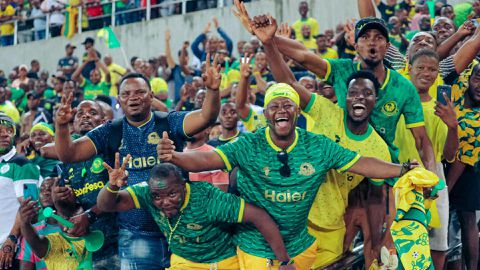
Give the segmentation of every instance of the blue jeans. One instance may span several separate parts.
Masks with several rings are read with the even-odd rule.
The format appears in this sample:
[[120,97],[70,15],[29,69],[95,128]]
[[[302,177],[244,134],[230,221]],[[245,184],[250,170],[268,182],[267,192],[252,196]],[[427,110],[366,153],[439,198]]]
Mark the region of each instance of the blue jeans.
[[170,256],[165,238],[161,237],[146,236],[133,233],[124,229],[120,229],[119,234],[119,252],[121,263],[121,270],[161,270],[170,266],[169,260]]
[[41,30],[39,31],[35,31],[34,34],[34,40],[41,40],[45,39],[46,30],[45,32],[45,30]]
[[6,36],[1,36],[0,39],[1,46],[6,47],[4,46],[9,46],[13,45],[14,41],[14,35],[10,35]]

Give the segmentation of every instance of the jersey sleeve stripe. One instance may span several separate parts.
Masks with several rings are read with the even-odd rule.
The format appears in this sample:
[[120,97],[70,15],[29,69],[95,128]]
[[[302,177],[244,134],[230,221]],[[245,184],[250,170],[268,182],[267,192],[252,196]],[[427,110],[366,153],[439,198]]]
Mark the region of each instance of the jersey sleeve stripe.
[[96,146],[92,139],[90,137],[86,136],[83,137],[85,137],[91,142],[95,149],[95,154],[98,155],[98,151]]
[[192,138],[187,134],[186,134],[185,130],[185,126],[186,120],[190,113],[189,113],[183,118],[182,125],[182,130],[184,134],[185,138],[190,139],[188,138]]
[[406,128],[410,129],[413,128],[418,127],[425,126],[425,124],[422,120],[422,122],[407,124],[406,123]]
[[342,173],[346,171],[352,167],[361,157],[358,153],[353,159],[342,167],[336,170],[339,172]]
[[325,82],[326,81],[328,80],[330,75],[331,75],[331,64],[328,60],[324,59],[326,61],[327,65],[327,69],[326,73],[324,77]]
[[134,202],[135,207],[136,209],[140,209],[141,208],[140,205],[138,198],[135,193],[131,187],[128,187],[126,190],[131,196]]
[[237,221],[237,223],[241,223],[242,222],[244,217],[245,203],[244,199],[241,199],[240,202],[240,206],[239,213]]
[[309,102],[306,107],[305,107],[303,111],[308,114],[315,102],[316,98],[316,94],[311,94],[311,97]]
[[227,171],[231,171],[232,169],[232,167],[227,157],[224,152],[217,148],[218,149],[214,149],[215,152],[220,156],[224,163],[226,167]]

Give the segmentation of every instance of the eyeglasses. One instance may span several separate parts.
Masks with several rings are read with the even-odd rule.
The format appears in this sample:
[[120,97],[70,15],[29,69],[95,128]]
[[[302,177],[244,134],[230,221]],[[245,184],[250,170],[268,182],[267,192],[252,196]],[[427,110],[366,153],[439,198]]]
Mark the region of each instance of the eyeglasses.
[[282,164],[282,166],[279,171],[281,176],[284,177],[290,177],[291,175],[291,170],[288,164],[288,153],[284,151],[280,151],[282,152],[277,153],[277,158]]

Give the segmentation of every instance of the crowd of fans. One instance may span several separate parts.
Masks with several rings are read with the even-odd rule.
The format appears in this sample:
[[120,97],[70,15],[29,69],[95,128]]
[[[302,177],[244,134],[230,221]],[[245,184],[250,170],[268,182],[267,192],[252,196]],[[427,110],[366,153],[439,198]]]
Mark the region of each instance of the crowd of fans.
[[[129,66],[122,66],[109,55],[102,55],[95,49],[95,38],[85,38],[81,60],[75,44],[68,44],[55,72],[42,71],[39,59],[0,74],[0,269],[303,269],[321,269],[339,261],[356,246],[363,244],[363,267],[373,269],[479,269],[479,229],[477,212],[480,208],[480,66],[476,55],[480,52],[480,1],[452,6],[445,2],[357,0],[360,19],[343,21],[334,29],[324,29],[309,11],[308,2],[302,1],[298,8],[300,18],[289,26],[260,11],[251,17],[242,1],[235,0],[233,13],[252,36],[250,40],[233,40],[214,18],[194,40],[185,42],[177,52],[170,47],[171,33],[165,30],[165,53],[149,59],[132,57]],[[24,2],[14,5],[1,1],[0,21],[8,10],[22,10]],[[5,23],[1,26],[2,44],[8,29]],[[33,9],[43,3],[31,1]],[[218,1],[205,1],[205,6],[212,5]]]

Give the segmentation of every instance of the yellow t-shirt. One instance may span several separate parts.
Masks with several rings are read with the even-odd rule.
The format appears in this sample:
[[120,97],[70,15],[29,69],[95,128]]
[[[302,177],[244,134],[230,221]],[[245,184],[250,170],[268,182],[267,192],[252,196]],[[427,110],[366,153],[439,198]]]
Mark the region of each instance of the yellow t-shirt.
[[[78,254],[79,257],[82,257],[82,253],[84,249],[85,244],[84,240],[68,242],[61,234],[57,232],[46,236],[49,242],[49,249],[46,255],[43,259],[46,265],[48,270],[72,270],[76,269],[79,265],[79,260],[75,257],[74,253]],[[72,248],[74,248],[76,252],[72,252]]]
[[[366,133],[362,135],[356,135],[350,132],[345,121],[346,119],[344,110],[320,95],[313,94],[311,100],[304,111],[313,118],[313,126],[306,128],[311,132],[324,135],[342,146],[358,153],[362,156],[374,157],[391,163],[391,158],[387,145],[370,124]],[[344,220],[345,209],[348,205],[348,193],[358,185],[365,177],[348,172],[340,173],[335,170],[330,170],[327,174],[326,180],[320,187],[311,209],[309,216],[309,223],[314,225],[320,228],[333,230],[345,227]],[[376,185],[383,185],[383,179],[372,179],[371,181]]]
[[235,69],[229,69],[229,71],[227,72],[222,72],[221,75],[222,81],[221,79],[220,90],[222,90],[228,88],[233,84],[239,82],[241,77],[240,71],[239,71]]
[[[447,138],[448,128],[444,122],[439,117],[434,114],[435,110],[435,98],[427,102],[422,102],[423,111],[426,131],[427,131],[427,135],[431,140],[435,157],[435,162],[441,162],[442,160],[445,143]],[[400,150],[399,161],[404,162],[415,159],[421,163],[422,161],[416,148],[415,140],[410,130],[406,128],[404,118],[402,114],[397,125],[397,129],[394,144],[398,146]]]
[[295,22],[292,24],[292,28],[294,29],[296,36],[301,36],[301,29],[303,25],[309,25],[311,29],[311,36],[315,36],[319,34],[319,26],[317,20],[311,17],[304,20],[300,19]]
[[[244,119],[240,118],[243,123],[246,130],[250,132],[254,132],[260,128],[265,127],[267,126],[266,119],[264,115],[263,114],[259,114],[250,107],[250,112],[246,119]],[[312,126],[313,126],[313,120],[311,116],[307,114],[302,111],[301,113],[306,119],[306,121],[307,131],[311,131],[307,129]]]
[[119,65],[114,63],[107,67],[110,73],[111,81],[110,96],[112,96],[116,97],[118,94],[118,90],[117,85],[121,79],[123,75],[125,75],[127,71],[128,70]]
[[[12,23],[4,23],[6,24],[1,24],[0,29],[1,33],[0,35],[3,36],[13,35],[14,33],[14,24]],[[10,5],[8,5],[4,11],[2,10],[0,10],[0,16],[13,16],[15,13],[15,9]]]
[[17,124],[20,122],[20,116],[19,112],[13,103],[7,100],[4,104],[0,105],[0,111],[4,112],[6,114]]
[[324,59],[339,59],[338,54],[336,50],[331,48],[327,48],[327,51],[325,53],[321,54],[321,57]]
[[[443,85],[445,84],[440,74],[441,73],[439,73],[434,83],[429,89],[429,94],[432,98],[436,100],[437,98],[437,88],[439,85]],[[408,62],[403,70],[395,70],[407,79],[410,80],[410,76],[408,70],[409,66]]]
[[317,50],[318,46],[317,47],[316,41],[312,36],[308,39],[304,39],[301,35],[297,37],[297,40],[303,43],[308,49],[313,51]]
[[155,95],[160,93],[163,92],[168,92],[168,85],[166,81],[162,78],[156,77],[150,80],[151,88],[152,86],[152,91]]

